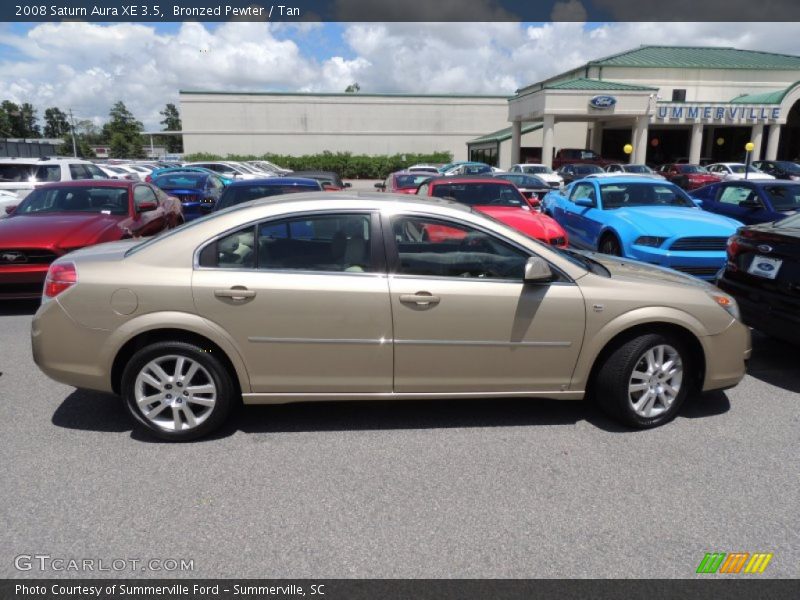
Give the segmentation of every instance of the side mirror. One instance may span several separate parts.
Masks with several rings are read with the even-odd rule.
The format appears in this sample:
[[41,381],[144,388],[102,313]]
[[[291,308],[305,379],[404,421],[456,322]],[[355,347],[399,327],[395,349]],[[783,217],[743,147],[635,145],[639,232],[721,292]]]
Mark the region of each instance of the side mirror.
[[528,258],[525,266],[524,277],[523,279],[524,283],[531,283],[536,284],[549,282],[553,280],[553,273],[548,263],[543,258],[536,256]]
[[156,210],[158,204],[154,202],[141,202],[137,208],[137,212],[141,213]]
[[595,204],[591,199],[583,197],[584,198],[577,198],[574,203],[578,206],[589,208],[594,208]]
[[527,198],[528,203],[531,208],[538,208],[541,206],[541,202],[539,198],[537,196],[533,195],[531,197]]
[[10,205],[5,207],[5,211],[8,215],[12,214],[16,211],[17,207],[17,205]]

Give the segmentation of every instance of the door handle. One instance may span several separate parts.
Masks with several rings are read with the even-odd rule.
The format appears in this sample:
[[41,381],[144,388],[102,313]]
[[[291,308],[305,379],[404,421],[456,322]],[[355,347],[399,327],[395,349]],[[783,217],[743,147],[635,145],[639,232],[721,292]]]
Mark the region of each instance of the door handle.
[[247,298],[255,297],[256,292],[243,287],[234,287],[229,289],[223,289],[215,290],[214,293],[215,297],[224,298],[229,298],[233,300],[243,300]]
[[440,301],[440,296],[435,296],[427,292],[419,292],[415,294],[401,294],[399,297],[400,302],[407,303],[412,303],[422,306],[437,305]]

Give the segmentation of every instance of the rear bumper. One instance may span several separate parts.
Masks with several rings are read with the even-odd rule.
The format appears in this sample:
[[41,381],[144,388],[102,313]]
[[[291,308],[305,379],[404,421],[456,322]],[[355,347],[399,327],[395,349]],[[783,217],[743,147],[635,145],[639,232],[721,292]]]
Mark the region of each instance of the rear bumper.
[[746,362],[750,357],[752,351],[750,329],[740,321],[733,320],[730,326],[719,334],[703,338],[703,344],[705,348],[706,368],[702,391],[725,389],[735,386],[743,379],[746,371]]
[[733,296],[739,305],[744,322],[748,325],[771,336],[796,344],[800,344],[800,300],[787,295],[778,294],[760,289],[743,283],[727,279],[724,274],[715,282],[719,288]]

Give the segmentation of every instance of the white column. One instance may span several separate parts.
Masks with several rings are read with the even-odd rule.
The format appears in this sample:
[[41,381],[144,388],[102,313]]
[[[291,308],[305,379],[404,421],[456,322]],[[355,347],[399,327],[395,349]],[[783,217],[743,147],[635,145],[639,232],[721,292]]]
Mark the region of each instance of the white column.
[[714,146],[716,137],[715,132],[715,127],[710,125],[707,129],[706,142],[703,149],[703,153],[701,158],[711,158],[713,153],[713,146]]
[[595,152],[599,154],[601,153],[602,141],[602,135],[603,131],[601,122],[595,121],[592,126],[589,148]]
[[645,163],[646,158],[649,116],[641,116],[636,118],[636,123],[633,132],[633,151],[630,156],[629,161],[631,163],[641,164]]
[[699,164],[701,156],[701,152],[703,128],[703,123],[694,123],[692,126],[690,142],[689,157],[689,164]]
[[510,157],[511,161],[509,166],[520,163],[521,137],[522,121],[513,121],[512,124],[511,151],[511,155]]
[[553,115],[544,115],[543,119],[542,138],[542,163],[548,167],[552,167],[552,163],[554,144],[554,128],[555,120]]
[[754,149],[751,154],[751,160],[754,161],[760,160],[760,156],[764,127],[763,123],[753,124],[750,141],[754,144]]
[[777,124],[771,124],[770,126],[767,145],[766,155],[765,160],[776,160],[779,142],[781,126]]

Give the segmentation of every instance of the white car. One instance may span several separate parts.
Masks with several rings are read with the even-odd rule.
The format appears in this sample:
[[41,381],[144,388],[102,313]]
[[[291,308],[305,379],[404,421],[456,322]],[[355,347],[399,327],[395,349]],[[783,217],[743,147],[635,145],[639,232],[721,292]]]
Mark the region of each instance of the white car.
[[509,172],[516,173],[522,173],[534,175],[544,181],[553,188],[559,188],[563,186],[564,182],[563,178],[549,167],[538,163],[526,163],[524,164],[514,164],[509,170]]
[[10,191],[0,190],[0,219],[6,215],[6,207],[15,206],[20,203],[20,199],[16,193]]
[[293,172],[291,169],[287,169],[265,160],[256,160],[254,161],[247,161],[245,164],[249,165],[260,171],[267,173],[272,173],[279,176],[285,176]]
[[425,164],[416,164],[404,169],[408,172],[415,173],[430,173],[434,175],[439,173],[438,167],[433,165]]
[[662,175],[656,172],[646,164],[630,164],[619,163],[608,165],[605,170],[610,174],[619,175],[626,175],[641,176],[664,180],[666,178]]
[[751,165],[748,169],[744,163],[727,162],[725,163],[714,163],[705,167],[708,171],[721,177],[724,181],[748,179],[753,180],[773,180],[775,177],[759,170]]
[[121,165],[117,165],[97,164],[98,168],[110,179],[136,180],[140,180],[138,173],[133,172],[123,169]]
[[263,179],[271,175],[254,171],[234,162],[222,161],[210,161],[208,162],[197,162],[189,163],[185,166],[203,167],[216,172],[225,177],[245,180],[254,179]]
[[0,190],[13,193],[18,197],[17,203],[24,198],[37,186],[44,183],[89,179],[107,179],[107,175],[93,163],[89,161],[75,158],[0,158]]

